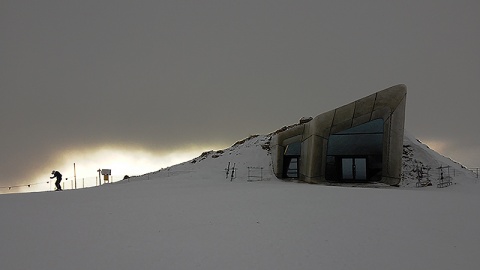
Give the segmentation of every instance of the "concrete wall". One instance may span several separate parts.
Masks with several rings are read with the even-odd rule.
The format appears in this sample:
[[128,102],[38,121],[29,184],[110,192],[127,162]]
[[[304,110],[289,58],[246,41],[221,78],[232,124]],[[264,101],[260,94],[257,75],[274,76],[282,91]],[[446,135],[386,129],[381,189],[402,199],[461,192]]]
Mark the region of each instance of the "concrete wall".
[[406,100],[406,85],[400,85],[394,86],[317,116],[307,123],[301,124],[279,133],[272,137],[271,145],[274,171],[277,177],[282,178],[283,154],[286,146],[293,142],[302,142],[302,151],[300,161],[300,180],[312,183],[319,183],[326,182],[325,176],[327,147],[329,136],[376,119],[384,119],[382,182],[392,185],[396,185],[400,182],[402,161],[403,141]]

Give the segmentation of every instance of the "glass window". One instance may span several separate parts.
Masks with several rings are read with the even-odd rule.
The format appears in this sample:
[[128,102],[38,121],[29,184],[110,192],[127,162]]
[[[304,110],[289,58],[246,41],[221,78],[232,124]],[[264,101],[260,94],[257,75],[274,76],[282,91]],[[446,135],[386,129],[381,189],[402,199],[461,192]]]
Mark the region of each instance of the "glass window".
[[[383,119],[377,119],[372,121],[340,132],[330,135],[327,148],[327,164],[325,173],[327,180],[339,181],[346,180],[360,181],[361,180],[373,181],[380,180],[382,167],[383,143],[383,129],[384,123]],[[352,160],[352,166],[346,163],[351,161],[345,158],[358,158]],[[358,165],[353,161],[358,161]],[[357,170],[354,172],[350,170]]]
[[294,142],[296,143],[292,143],[286,146],[285,150],[284,155],[293,156],[300,156],[301,154],[301,142]]
[[350,134],[369,133],[367,134],[376,133],[383,133],[383,127],[384,123],[383,119],[377,119],[372,121],[371,121],[351,128],[340,132],[336,133],[336,135],[346,134]]
[[288,178],[298,178],[299,176],[299,166],[301,151],[301,142],[295,142],[286,146],[284,152],[283,177]]

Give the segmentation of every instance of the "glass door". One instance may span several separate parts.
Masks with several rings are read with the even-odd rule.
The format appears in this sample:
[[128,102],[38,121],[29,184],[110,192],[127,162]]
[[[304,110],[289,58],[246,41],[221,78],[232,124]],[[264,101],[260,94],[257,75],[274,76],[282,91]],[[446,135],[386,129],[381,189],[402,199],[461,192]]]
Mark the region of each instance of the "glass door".
[[367,168],[366,158],[342,158],[342,180],[350,180],[357,181],[366,180],[367,178],[366,168]]
[[342,179],[345,180],[353,180],[354,178],[354,168],[353,159],[351,158],[343,158],[342,161]]
[[356,180],[365,180],[367,179],[366,170],[366,158],[354,158],[354,167],[355,171],[354,178]]

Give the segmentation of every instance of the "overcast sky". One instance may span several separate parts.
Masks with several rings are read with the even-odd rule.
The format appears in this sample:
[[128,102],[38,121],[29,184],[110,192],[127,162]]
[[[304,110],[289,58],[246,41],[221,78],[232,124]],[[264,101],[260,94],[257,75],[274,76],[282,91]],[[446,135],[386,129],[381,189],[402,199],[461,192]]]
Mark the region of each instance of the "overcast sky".
[[229,146],[251,134],[266,134],[286,125],[296,123],[302,116],[315,116],[396,84],[404,84],[408,87],[406,128],[410,133],[448,156],[470,167],[479,167],[480,139],[479,110],[480,100],[480,1],[259,1],[105,1],[93,0],[31,1],[1,0],[0,5],[0,186],[32,179],[42,174],[48,177],[51,170],[75,161],[65,159],[66,153],[76,152],[89,153],[105,147],[122,151],[138,151],[161,158],[168,153],[192,149],[212,149]]

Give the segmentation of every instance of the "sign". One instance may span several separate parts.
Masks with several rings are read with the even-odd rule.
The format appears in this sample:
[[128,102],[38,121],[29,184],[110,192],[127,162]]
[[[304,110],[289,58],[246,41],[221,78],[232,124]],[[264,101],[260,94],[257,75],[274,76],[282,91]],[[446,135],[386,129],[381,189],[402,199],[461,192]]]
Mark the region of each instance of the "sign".
[[102,175],[111,175],[111,169],[102,169],[101,172]]

